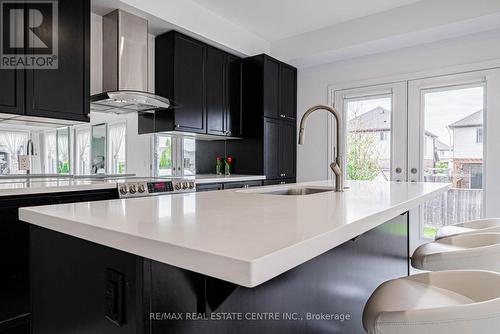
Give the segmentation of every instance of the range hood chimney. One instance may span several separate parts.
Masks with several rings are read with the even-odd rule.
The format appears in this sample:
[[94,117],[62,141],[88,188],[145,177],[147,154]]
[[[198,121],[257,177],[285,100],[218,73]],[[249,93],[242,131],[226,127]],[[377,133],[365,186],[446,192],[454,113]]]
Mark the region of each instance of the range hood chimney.
[[177,107],[176,103],[170,99],[147,92],[148,78],[148,21],[144,19],[121,10],[116,10],[103,17],[103,93],[92,95],[90,99],[91,103],[91,111],[120,114],[135,112],[145,113],[151,113]]

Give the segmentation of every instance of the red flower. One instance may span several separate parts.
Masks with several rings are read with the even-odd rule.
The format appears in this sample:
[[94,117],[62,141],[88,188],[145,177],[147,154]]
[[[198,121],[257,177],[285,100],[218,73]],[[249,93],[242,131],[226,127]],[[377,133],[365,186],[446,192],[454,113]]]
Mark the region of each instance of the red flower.
[[233,163],[232,162],[232,157],[228,156],[226,159],[229,164]]

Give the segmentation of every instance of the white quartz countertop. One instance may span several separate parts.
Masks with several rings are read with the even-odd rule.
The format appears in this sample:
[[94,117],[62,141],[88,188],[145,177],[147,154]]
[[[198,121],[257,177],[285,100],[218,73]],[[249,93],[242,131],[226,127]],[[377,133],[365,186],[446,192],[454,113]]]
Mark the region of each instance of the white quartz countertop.
[[232,182],[257,181],[260,180],[264,180],[267,178],[263,175],[247,175],[239,174],[227,175],[205,174],[198,174],[194,177],[195,179],[195,183],[198,184],[219,183]]
[[[116,188],[118,183],[128,180],[122,177],[114,179],[110,178],[103,180],[98,179],[68,178],[62,178],[52,177],[27,179],[22,177],[14,179],[0,179],[0,197],[5,196],[26,195],[30,194],[53,193],[59,192],[82,191]],[[231,182],[238,182],[264,180],[266,176],[260,175],[245,175],[237,174],[228,176],[224,175],[219,176],[215,174],[199,174],[193,177],[187,177],[195,180],[196,184],[220,183]]]
[[254,287],[331,249],[407,211],[444,192],[449,188],[449,184],[431,183],[366,182],[362,181],[349,182],[350,189],[342,193],[328,192],[299,196],[288,196],[260,193],[292,187],[305,186],[317,188],[333,187],[330,181],[316,182],[245,189],[158,196],[152,197],[33,207],[20,209],[20,219],[33,224],[158,261],[211,276],[248,287]]
[[116,182],[109,182],[101,180],[83,180],[64,178],[48,178],[46,179],[34,179],[30,180],[22,179],[9,179],[0,181],[0,197],[5,196],[27,195],[31,194],[54,193],[60,192],[83,191],[117,188]]

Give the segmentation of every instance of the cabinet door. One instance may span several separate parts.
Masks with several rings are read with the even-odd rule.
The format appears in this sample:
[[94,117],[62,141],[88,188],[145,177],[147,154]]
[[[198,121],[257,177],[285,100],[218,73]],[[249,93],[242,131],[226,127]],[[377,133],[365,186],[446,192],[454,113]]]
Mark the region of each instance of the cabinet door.
[[231,55],[227,55],[226,62],[226,101],[227,105],[226,110],[226,122],[225,120],[227,135],[230,136],[242,136],[242,106],[241,102],[242,88],[242,63],[240,58]]
[[264,118],[264,173],[267,179],[274,179],[280,177],[279,166],[279,159],[280,161],[279,150],[280,137],[279,133],[280,127],[279,121],[269,118]]
[[282,179],[268,180],[264,180],[263,183],[264,186],[270,185],[287,184],[296,183],[296,179],[292,178],[288,179]]
[[280,170],[280,177],[285,178],[294,178],[296,173],[296,148],[297,144],[295,138],[295,131],[296,127],[294,123],[286,121],[281,121],[280,124],[279,147],[280,163],[279,162]]
[[232,189],[245,188],[261,186],[262,185],[262,181],[247,181],[243,182],[235,182],[225,183],[224,185],[224,189]]
[[175,110],[175,126],[177,131],[183,131],[201,133],[206,133],[205,96],[205,79],[204,70],[206,45],[203,43],[182,35],[176,33],[174,51],[174,100],[183,106]]
[[206,64],[206,99],[207,121],[207,133],[218,135],[225,135],[225,121],[226,115],[225,86],[226,88],[225,65],[226,55],[223,51],[210,47],[207,49]]
[[0,241],[0,261],[2,268],[0,271],[0,294],[1,298],[0,307],[0,323],[9,324],[8,320],[12,318],[12,323],[18,323],[14,318],[19,317],[30,312],[29,281],[29,224],[19,220],[18,215],[18,211],[20,207],[43,205],[50,204],[50,197],[38,196],[36,197],[4,197],[0,198]]
[[296,120],[296,99],[297,101],[296,92],[297,83],[296,80],[296,70],[295,68],[285,64],[282,64],[281,69],[280,94],[280,117],[289,120]]
[[223,184],[221,183],[217,183],[213,184],[213,183],[211,184],[201,184],[196,186],[196,191],[199,192],[204,192],[211,191],[222,190],[223,188]]
[[279,92],[280,70],[280,64],[279,62],[265,56],[264,61],[264,65],[263,100],[264,116],[271,117],[279,118]]
[[58,7],[58,69],[42,70],[44,69],[26,70],[26,115],[82,121],[89,121],[87,115],[89,114],[90,72],[90,0],[58,0]]
[[24,114],[24,72],[21,70],[16,70],[0,69],[0,113]]

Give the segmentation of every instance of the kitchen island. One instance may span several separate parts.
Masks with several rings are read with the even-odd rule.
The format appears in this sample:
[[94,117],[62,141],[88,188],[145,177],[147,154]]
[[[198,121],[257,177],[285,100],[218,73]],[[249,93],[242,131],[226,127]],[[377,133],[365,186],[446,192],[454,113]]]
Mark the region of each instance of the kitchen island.
[[[407,211],[446,191],[450,185],[433,183],[350,182],[350,188],[341,194],[330,191],[333,185],[329,180],[283,186],[262,187],[249,189],[46,206],[20,209],[20,219],[31,224],[31,241],[34,332],[61,333],[69,329],[84,331],[86,325],[95,332],[112,333],[176,333],[266,332],[360,333],[362,307],[374,288],[384,280],[408,274],[408,218]],[[312,189],[308,195],[285,195],[293,188]],[[231,313],[235,318],[224,318]]]

